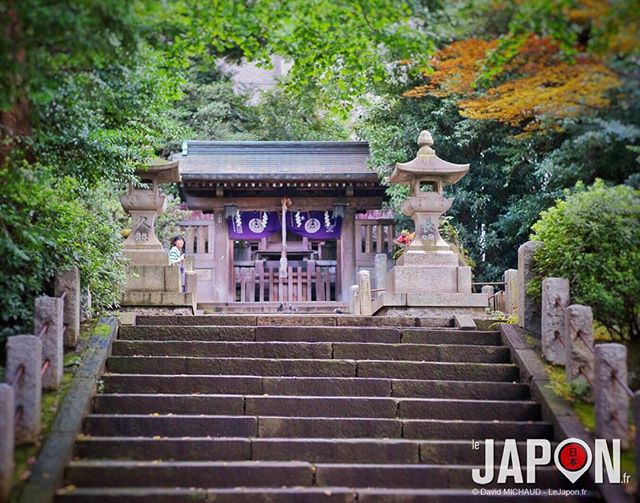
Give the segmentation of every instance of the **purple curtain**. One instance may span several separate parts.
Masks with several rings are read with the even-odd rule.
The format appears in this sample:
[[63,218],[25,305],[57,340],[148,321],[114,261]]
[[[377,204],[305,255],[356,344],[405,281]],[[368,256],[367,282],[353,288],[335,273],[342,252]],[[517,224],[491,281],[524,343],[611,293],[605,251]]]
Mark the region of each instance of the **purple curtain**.
[[286,213],[286,219],[287,231],[314,240],[323,240],[340,239],[342,218],[332,218],[332,211],[291,211]]
[[269,212],[259,211],[241,211],[235,218],[229,217],[228,222],[229,238],[233,240],[256,240],[268,237],[277,232],[281,229],[280,213],[273,211]]

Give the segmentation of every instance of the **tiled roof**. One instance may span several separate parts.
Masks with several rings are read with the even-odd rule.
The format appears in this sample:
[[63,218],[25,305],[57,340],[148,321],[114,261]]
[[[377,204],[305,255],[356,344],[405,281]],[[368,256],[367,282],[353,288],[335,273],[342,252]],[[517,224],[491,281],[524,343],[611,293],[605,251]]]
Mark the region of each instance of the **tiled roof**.
[[282,142],[266,141],[262,142],[246,141],[225,142],[213,141],[188,141],[184,143],[182,153],[174,155],[174,160],[178,160],[181,174],[183,180],[325,180],[358,180],[377,181],[377,176],[367,165],[369,151],[367,142]]

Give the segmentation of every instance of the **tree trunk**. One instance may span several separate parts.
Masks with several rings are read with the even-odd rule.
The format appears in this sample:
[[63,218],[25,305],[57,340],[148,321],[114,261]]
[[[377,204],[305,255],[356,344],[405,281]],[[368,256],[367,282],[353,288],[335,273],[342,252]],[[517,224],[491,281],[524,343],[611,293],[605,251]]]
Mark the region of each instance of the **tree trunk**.
[[8,81],[10,92],[10,104],[8,110],[0,111],[0,165],[4,164],[9,154],[15,147],[20,138],[31,136],[32,132],[30,117],[31,106],[28,96],[25,74],[26,68],[26,52],[22,36],[23,32],[22,21],[16,6],[16,0],[8,0],[7,10],[2,29],[0,33],[5,37],[5,46],[9,53],[5,55],[6,60],[15,64],[6,77]]

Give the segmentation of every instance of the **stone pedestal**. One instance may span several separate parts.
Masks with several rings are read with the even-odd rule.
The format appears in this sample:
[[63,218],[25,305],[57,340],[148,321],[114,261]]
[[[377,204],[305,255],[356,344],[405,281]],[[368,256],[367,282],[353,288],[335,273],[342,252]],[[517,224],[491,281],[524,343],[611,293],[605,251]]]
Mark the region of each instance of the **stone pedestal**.
[[386,275],[385,294],[374,300],[374,312],[390,315],[403,313],[424,316],[451,317],[457,313],[485,317],[486,295],[471,293],[471,268],[460,264],[460,258],[440,235],[439,224],[442,214],[450,208],[453,201],[443,195],[444,185],[455,183],[467,173],[469,166],[450,163],[438,158],[431,147],[433,141],[428,131],[423,131],[418,140],[420,148],[415,159],[407,163],[398,163],[388,183],[409,184],[411,188],[411,195],[402,206],[403,213],[414,220],[416,232],[414,238],[396,264]]

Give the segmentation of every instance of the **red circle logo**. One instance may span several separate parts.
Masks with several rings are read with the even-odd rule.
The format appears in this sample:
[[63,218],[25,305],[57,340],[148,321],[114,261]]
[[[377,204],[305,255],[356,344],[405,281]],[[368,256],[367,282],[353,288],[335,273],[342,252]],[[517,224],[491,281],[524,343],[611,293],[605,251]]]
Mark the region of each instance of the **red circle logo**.
[[563,445],[559,455],[559,462],[564,469],[568,471],[577,471],[581,469],[586,465],[588,458],[587,452],[583,446],[578,443],[573,442]]

